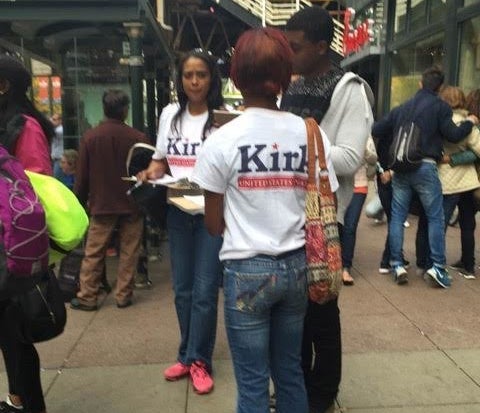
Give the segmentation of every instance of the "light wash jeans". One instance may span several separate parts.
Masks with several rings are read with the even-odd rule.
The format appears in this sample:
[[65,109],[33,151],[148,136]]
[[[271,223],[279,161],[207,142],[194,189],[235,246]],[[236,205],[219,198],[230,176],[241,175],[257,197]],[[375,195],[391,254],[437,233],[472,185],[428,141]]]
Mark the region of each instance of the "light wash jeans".
[[304,319],[307,304],[305,251],[302,249],[279,257],[260,255],[253,258],[241,260],[228,260],[224,262],[225,321],[238,390],[237,413],[269,413],[269,377],[273,380],[276,396],[276,413],[307,413],[308,405],[301,362],[301,349]]
[[[431,268],[432,264],[430,250],[428,243],[428,223],[424,212],[420,213],[417,225],[416,244],[416,254],[417,266],[426,270]],[[449,226],[447,225],[460,198],[460,194],[449,194],[447,195],[443,195],[444,221],[445,225],[445,232]],[[469,267],[473,269],[473,266]]]
[[210,236],[204,224],[204,216],[200,214],[192,216],[172,206],[168,206],[167,225],[169,239],[173,284],[175,295],[175,305],[180,328],[181,338],[178,355],[178,361],[190,366],[194,361],[203,361],[211,371],[212,357],[216,336],[218,293],[222,275],[222,267],[218,257],[223,238]]
[[404,238],[404,229],[403,224],[407,218],[413,193],[417,193],[426,215],[428,224],[428,241],[430,249],[430,258],[432,263],[437,266],[444,268],[446,263],[445,252],[445,244],[443,200],[441,184],[438,175],[436,163],[423,161],[418,169],[412,172],[402,173],[395,173],[392,181],[393,195],[391,217],[389,228],[389,242],[391,253],[391,259],[390,263],[392,266],[403,265],[402,256],[402,250]]

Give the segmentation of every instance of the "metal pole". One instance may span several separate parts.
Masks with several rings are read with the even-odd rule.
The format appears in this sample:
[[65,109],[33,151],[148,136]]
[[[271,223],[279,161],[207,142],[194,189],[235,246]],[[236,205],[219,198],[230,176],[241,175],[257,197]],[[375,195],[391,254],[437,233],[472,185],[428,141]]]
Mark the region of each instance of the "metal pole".
[[144,61],[142,51],[143,23],[133,22],[128,23],[124,23],[129,38],[130,48],[130,54],[129,61],[131,84],[131,100],[132,122],[132,126],[140,131],[144,131],[143,90],[143,67]]

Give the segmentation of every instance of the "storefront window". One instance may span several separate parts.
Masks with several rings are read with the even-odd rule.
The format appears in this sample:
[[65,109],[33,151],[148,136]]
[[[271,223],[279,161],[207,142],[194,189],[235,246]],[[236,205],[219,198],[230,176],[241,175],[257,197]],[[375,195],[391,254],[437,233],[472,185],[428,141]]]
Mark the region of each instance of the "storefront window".
[[[112,88],[122,89],[130,95],[129,76],[129,66],[119,63],[128,52],[128,39],[120,34],[106,35],[95,34],[78,37],[67,37],[60,35],[53,34],[35,39],[35,44],[31,44],[28,39],[20,36],[0,39],[0,52],[15,53],[32,73],[32,99],[39,110],[48,117],[55,113],[62,114],[64,130],[64,145],[68,148],[77,148],[80,137],[89,127],[96,126],[103,117],[102,96],[105,90]],[[130,118],[126,121],[131,123]]]
[[459,86],[467,93],[480,87],[480,17],[475,18],[465,22],[462,27],[461,43],[460,54],[461,58],[460,62],[459,79]]
[[[128,65],[123,65],[119,63],[123,54],[122,45],[123,38],[118,37],[91,36],[80,38],[73,38],[69,44],[65,46],[65,52],[63,56],[63,98],[65,139],[77,139],[89,128],[98,124],[103,119],[102,96],[105,90],[114,88],[121,89],[128,94],[130,94],[128,75]],[[130,118],[126,121],[130,124]]]
[[426,16],[426,0],[411,0],[410,9],[409,13],[410,17],[409,31],[417,30],[424,27],[427,23]]
[[445,19],[446,7],[446,0],[431,0],[430,7],[430,22],[433,23],[446,20]]
[[396,2],[395,15],[395,21],[394,32],[395,36],[401,35],[405,33],[406,29],[407,6],[407,0],[397,0]]
[[443,48],[444,37],[442,33],[423,40],[392,53],[392,66],[391,95],[390,108],[397,106],[405,101],[414,95],[419,87],[418,83],[421,79],[422,72],[427,68],[435,64],[441,65],[445,52]]

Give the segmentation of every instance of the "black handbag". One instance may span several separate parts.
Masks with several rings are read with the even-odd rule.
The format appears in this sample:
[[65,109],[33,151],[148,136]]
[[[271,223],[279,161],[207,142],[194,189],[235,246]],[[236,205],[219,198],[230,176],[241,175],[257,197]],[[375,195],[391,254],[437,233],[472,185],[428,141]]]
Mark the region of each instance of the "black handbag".
[[24,292],[13,296],[10,300],[10,304],[7,310],[10,316],[16,320],[15,324],[19,340],[24,343],[35,343],[49,340],[59,335],[63,332],[66,322],[66,310],[62,293],[59,287],[57,279],[54,273],[50,269],[34,287]]
[[[128,193],[132,198],[142,212],[146,215],[148,215],[155,225],[162,227],[166,227],[167,195],[167,187],[160,185],[143,184],[138,186],[134,185],[129,189]],[[149,167],[149,165],[156,147],[142,143],[136,143],[131,147],[127,156],[126,165],[127,176],[134,176],[139,172]]]

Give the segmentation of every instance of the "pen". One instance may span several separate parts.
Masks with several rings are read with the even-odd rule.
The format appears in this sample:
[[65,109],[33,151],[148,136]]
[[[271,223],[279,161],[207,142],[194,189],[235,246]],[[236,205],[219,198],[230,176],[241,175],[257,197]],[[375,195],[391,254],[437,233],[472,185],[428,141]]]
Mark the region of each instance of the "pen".
[[131,194],[136,188],[140,187],[143,183],[144,182],[140,180],[136,180],[138,181],[127,191],[127,195],[131,195]]

